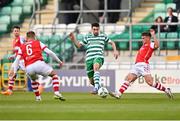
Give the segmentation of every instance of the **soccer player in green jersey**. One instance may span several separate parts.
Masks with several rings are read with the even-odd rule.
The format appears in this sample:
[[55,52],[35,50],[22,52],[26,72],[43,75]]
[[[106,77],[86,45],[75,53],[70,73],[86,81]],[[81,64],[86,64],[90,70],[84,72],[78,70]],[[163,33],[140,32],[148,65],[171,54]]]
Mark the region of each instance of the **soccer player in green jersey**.
[[82,46],[86,46],[86,71],[91,84],[94,86],[94,90],[93,90],[92,94],[97,94],[98,90],[99,89],[101,85],[100,84],[100,75],[99,71],[104,62],[104,48],[107,43],[111,44],[113,49],[113,53],[116,60],[117,59],[119,55],[117,49],[116,51],[116,46],[114,42],[109,39],[105,34],[100,34],[100,28],[98,23],[93,23],[91,26],[92,31],[89,35],[88,33],[81,42],[77,40],[72,32],[69,36],[71,40],[75,45],[77,48],[81,48]]

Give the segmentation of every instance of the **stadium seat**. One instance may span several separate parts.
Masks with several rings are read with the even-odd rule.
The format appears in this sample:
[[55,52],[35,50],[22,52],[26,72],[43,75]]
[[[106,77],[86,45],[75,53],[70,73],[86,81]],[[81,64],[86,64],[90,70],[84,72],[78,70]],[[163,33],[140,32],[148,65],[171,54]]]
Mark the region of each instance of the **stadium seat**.
[[13,0],[13,2],[9,5],[14,6],[22,6],[24,2],[24,0]]
[[161,12],[165,12],[166,10],[166,5],[163,3],[157,3],[159,4],[155,4],[154,7],[154,13]]
[[142,25],[133,25],[132,28],[132,32],[142,32]]
[[142,26],[143,32],[148,31],[149,31],[149,30],[151,27],[151,25],[144,25],[146,26]]
[[8,24],[0,24],[0,34],[7,33],[9,30]]
[[129,33],[123,33],[119,35],[118,38],[121,39],[130,39],[130,37]]
[[20,15],[18,14],[12,14],[11,16],[11,20],[12,24],[18,24],[22,22],[22,19]]
[[49,38],[50,44],[54,43],[58,44],[57,43],[61,41],[61,36],[59,35],[53,35]]
[[55,32],[54,28],[55,30],[55,26],[51,24],[47,24],[42,27],[43,30],[41,34],[43,35],[47,35],[50,36],[55,33],[54,30]]
[[104,33],[108,35],[114,33],[115,33],[115,25],[113,24],[108,24],[104,26]]
[[139,45],[139,41],[134,41],[133,39],[132,44],[132,50],[137,50],[141,47]]
[[165,4],[172,3],[174,1],[172,0],[163,0],[163,1]]
[[167,34],[167,39],[177,39],[178,37],[178,33],[176,32],[170,32],[168,33]]
[[84,23],[80,25],[79,24],[78,30],[79,28],[79,32],[80,34],[84,34],[84,35],[90,32],[91,30],[91,24],[89,23]]
[[121,41],[118,41],[117,45],[119,50],[128,50],[129,48],[128,44],[129,46],[129,40],[127,39],[125,39]]
[[10,15],[11,13],[11,7],[9,6],[5,7],[3,7],[0,11],[0,15]]
[[167,9],[170,7],[174,9],[172,10],[176,10],[176,4],[174,3],[169,3],[166,5],[166,9]]
[[21,15],[23,12],[23,8],[20,6],[13,6],[12,9],[11,13],[12,15],[15,14]]
[[67,28],[66,24],[58,24],[56,25],[55,26],[55,34],[57,35],[61,35],[61,36],[65,34],[66,32],[66,28]]
[[11,22],[10,16],[6,15],[2,16],[0,16],[0,24],[10,24]]
[[38,36],[42,35],[43,33],[43,25],[41,24],[37,24],[33,26],[32,29],[36,34]]
[[45,52],[43,52],[42,55],[45,62],[48,63],[49,62],[49,58]]
[[132,34],[132,39],[141,39],[141,33],[135,32],[133,33]]
[[105,47],[105,50],[113,50],[112,46],[109,44],[108,43]]
[[120,34],[125,31],[125,26],[123,25],[116,25],[115,28],[115,32],[116,34]]
[[49,41],[49,36],[37,36],[37,39],[41,41],[42,43],[50,45],[49,44],[48,39]]
[[34,2],[34,0],[24,0],[23,5],[29,5],[33,6]]
[[23,7],[23,12],[25,15],[26,16],[33,14],[32,13],[32,6],[28,5],[24,6]]
[[173,39],[177,39],[178,37],[178,33],[176,32],[169,32],[171,33],[167,33],[167,39],[168,39],[167,43],[166,47],[167,45],[167,49],[172,49],[170,50],[176,49],[175,44],[176,46],[176,40],[171,40]]
[[[166,44],[167,42],[163,39],[167,39],[166,38],[167,33],[163,32],[162,34],[161,32],[158,39],[160,40],[160,48],[161,50],[165,50],[166,48]],[[158,33],[156,36],[158,37]]]
[[166,13],[164,12],[158,12],[154,13],[154,20],[159,16],[161,16],[164,20],[166,16]]

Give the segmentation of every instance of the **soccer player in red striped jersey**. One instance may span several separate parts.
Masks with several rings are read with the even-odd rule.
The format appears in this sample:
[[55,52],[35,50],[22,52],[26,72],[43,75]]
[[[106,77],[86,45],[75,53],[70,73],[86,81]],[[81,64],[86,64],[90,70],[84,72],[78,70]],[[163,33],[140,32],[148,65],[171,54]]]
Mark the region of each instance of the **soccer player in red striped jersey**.
[[11,71],[10,76],[12,77],[16,74],[19,61],[21,57],[24,59],[26,69],[26,73],[28,74],[32,81],[31,82],[32,88],[35,94],[37,102],[41,100],[40,92],[39,94],[38,87],[39,85],[36,83],[37,77],[38,79],[37,75],[48,76],[52,77],[52,81],[54,93],[54,97],[55,99],[59,99],[63,101],[65,100],[61,94],[59,92],[59,78],[57,74],[55,72],[52,67],[47,64],[43,61],[42,52],[43,51],[45,51],[47,53],[55,60],[61,65],[62,65],[62,61],[57,57],[55,53],[48,49],[44,44],[37,40],[35,40],[35,34],[33,31],[29,31],[26,35],[27,38],[25,43],[21,45],[20,49],[18,50],[18,54],[13,64],[14,64],[14,69],[15,70]]
[[[131,83],[135,81],[138,77],[143,76],[145,80],[148,85],[166,93],[169,98],[172,99],[173,97],[172,93],[171,92],[170,88],[167,88],[163,86],[163,85],[158,82],[154,82],[150,72],[149,60],[152,55],[153,51],[159,47],[159,42],[156,38],[155,32],[152,28],[150,31],[151,32],[146,32],[142,33],[142,40],[143,44],[141,48],[139,50],[137,54],[135,64],[131,71],[130,72],[126,77],[124,82],[121,86],[118,92],[114,93],[110,93],[110,95],[118,99],[122,96],[123,93],[127,90]],[[153,37],[154,41],[155,42],[151,42],[151,36]]]
[[[14,54],[8,58],[10,59],[14,59],[17,55],[18,50],[23,43],[25,42],[25,38],[22,36],[20,36],[20,27],[18,26],[13,26],[12,32],[13,32],[14,39],[13,40],[13,52]],[[13,78],[9,78],[8,85],[8,90],[1,92],[1,94],[6,95],[11,95],[13,91],[13,87],[15,82],[16,76],[16,74]],[[19,64],[19,67],[18,68],[24,71],[25,71],[24,61],[21,57]],[[14,65],[11,65],[11,71],[14,67]]]

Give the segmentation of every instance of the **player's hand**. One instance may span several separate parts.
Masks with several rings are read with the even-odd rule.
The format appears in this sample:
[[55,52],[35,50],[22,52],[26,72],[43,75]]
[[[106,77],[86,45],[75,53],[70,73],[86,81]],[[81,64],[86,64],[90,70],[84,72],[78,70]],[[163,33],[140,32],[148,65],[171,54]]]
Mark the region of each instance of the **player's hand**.
[[69,38],[73,41],[75,40],[75,37],[73,33],[72,32],[69,34]]
[[114,55],[115,59],[117,59],[119,55],[118,51],[116,51],[118,50],[114,51]]
[[150,29],[150,32],[151,36],[155,36],[155,30],[154,29]]
[[60,67],[62,67],[64,63],[61,61],[59,64]]

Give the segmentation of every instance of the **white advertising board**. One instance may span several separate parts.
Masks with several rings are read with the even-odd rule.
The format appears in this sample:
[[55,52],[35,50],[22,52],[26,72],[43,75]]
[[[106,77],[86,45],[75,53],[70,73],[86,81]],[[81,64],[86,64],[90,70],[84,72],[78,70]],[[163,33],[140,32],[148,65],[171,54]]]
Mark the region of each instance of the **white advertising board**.
[[[151,73],[154,81],[158,81],[159,82],[166,87],[170,87],[173,93],[180,93],[180,70],[151,70]],[[140,77],[130,86],[126,92],[133,93],[148,93],[161,92],[156,89],[147,85],[143,77]],[[129,70],[117,70],[116,73],[116,90],[119,90],[120,87],[122,83],[123,83],[126,76],[129,72]]]

